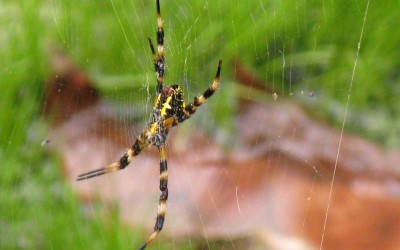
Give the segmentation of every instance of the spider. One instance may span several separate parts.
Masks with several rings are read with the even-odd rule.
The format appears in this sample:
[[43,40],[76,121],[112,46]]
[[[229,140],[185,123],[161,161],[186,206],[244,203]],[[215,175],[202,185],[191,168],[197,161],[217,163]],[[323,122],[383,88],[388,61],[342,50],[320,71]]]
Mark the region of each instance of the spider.
[[220,59],[215,77],[211,86],[207,88],[201,96],[195,97],[192,103],[186,104],[184,98],[183,89],[178,85],[164,86],[164,76],[165,72],[164,67],[165,63],[164,56],[164,34],[163,25],[161,17],[159,0],[156,0],[158,29],[156,33],[157,41],[157,53],[150,37],[148,40],[152,54],[157,81],[156,92],[157,95],[151,116],[151,120],[147,126],[137,138],[130,149],[117,161],[108,166],[84,173],[78,176],[77,181],[87,179],[105,174],[126,168],[132,160],[144,150],[147,146],[154,146],[158,149],[160,161],[160,187],[161,194],[159,200],[157,215],[153,233],[148,238],[138,249],[144,249],[152,241],[156,238],[162,229],[165,220],[166,204],[168,197],[168,178],[166,152],[165,143],[170,128],[178,125],[191,117],[196,111],[208,98],[212,96],[218,87],[222,62]]

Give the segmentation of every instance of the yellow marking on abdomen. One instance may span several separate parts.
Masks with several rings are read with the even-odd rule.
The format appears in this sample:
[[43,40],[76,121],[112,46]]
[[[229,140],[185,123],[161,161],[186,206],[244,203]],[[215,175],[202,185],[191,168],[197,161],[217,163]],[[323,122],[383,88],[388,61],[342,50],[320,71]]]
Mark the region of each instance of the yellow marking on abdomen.
[[157,122],[156,122],[152,124],[150,128],[150,132],[151,134],[155,134],[157,131]]
[[167,109],[171,109],[171,107],[169,103],[170,103],[172,98],[170,95],[166,100],[161,110],[161,116],[165,116],[166,115],[166,111]]
[[158,94],[158,95],[155,101],[154,108],[152,109],[157,108],[158,105],[160,101],[161,95],[162,94]]
[[168,117],[165,121],[164,119],[164,123],[165,127],[170,128],[174,122],[176,120],[172,117],[169,118]]

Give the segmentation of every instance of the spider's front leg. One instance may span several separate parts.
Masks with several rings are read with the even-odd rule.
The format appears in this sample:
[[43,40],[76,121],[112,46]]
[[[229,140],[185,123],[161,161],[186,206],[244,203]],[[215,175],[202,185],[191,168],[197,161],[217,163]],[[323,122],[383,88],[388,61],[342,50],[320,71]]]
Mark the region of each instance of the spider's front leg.
[[162,230],[165,218],[165,213],[167,204],[166,204],[168,197],[168,174],[165,144],[166,134],[159,134],[155,136],[155,143],[154,143],[157,147],[159,152],[160,162],[160,187],[161,195],[160,195],[158,208],[155,226],[154,227],[154,231],[143,245],[138,248],[138,250],[145,249],[147,245],[157,237],[161,230]]
[[219,81],[222,64],[222,60],[219,60],[218,66],[217,70],[216,75],[211,86],[200,96],[199,97],[195,97],[193,102],[187,105],[186,106],[184,110],[184,115],[183,120],[179,121],[180,122],[181,122],[189,118],[190,118],[190,116],[196,112],[197,108],[203,104],[207,99],[213,95],[217,88],[219,84]]
[[75,180],[79,181],[91,178],[123,169],[132,161],[135,156],[139,155],[141,151],[149,145],[149,143],[147,139],[146,138],[146,134],[149,132],[146,128],[136,140],[130,149],[121,157],[119,161],[112,163],[112,164],[105,167],[90,171],[79,175],[77,179]]

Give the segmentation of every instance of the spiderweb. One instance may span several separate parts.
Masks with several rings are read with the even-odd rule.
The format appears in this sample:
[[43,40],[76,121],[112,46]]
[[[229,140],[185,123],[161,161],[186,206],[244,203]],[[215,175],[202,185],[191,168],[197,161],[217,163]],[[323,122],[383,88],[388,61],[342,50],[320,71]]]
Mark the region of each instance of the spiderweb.
[[[167,142],[170,192],[165,223],[159,238],[150,245],[150,249],[339,249],[387,248],[399,246],[396,239],[400,210],[396,198],[399,190],[398,151],[396,120],[391,114],[399,114],[394,101],[398,93],[396,63],[397,56],[396,44],[378,38],[389,31],[386,27],[400,22],[391,8],[377,6],[369,1],[190,1],[184,2],[161,0],[161,11],[165,32],[166,84],[180,84],[189,103],[212,83],[219,59],[223,60],[221,83],[215,95],[206,102],[191,119],[172,129]],[[38,22],[28,40],[36,40],[33,47],[39,44],[38,55],[44,54],[48,63],[40,68],[39,79],[47,79],[47,87],[29,87],[44,104],[37,104],[39,111],[27,129],[31,139],[26,148],[37,147],[36,153],[26,154],[24,160],[39,155],[29,167],[29,173],[34,173],[38,165],[45,165],[34,178],[16,170],[17,185],[10,176],[2,185],[11,198],[1,198],[16,207],[24,203],[31,205],[25,218],[15,207],[6,214],[1,236],[23,235],[12,240],[0,239],[1,247],[38,248],[58,248],[70,239],[68,248],[135,248],[149,237],[154,225],[159,195],[159,159],[155,149],[141,153],[125,170],[83,182],[74,181],[78,174],[104,166],[117,160],[133,142],[148,122],[154,104],[156,80],[147,36],[155,41],[156,21],[155,1],[53,1],[15,5],[7,2],[0,5],[1,12],[11,12],[25,21],[21,24],[13,18],[16,33],[29,34],[28,24]],[[15,75],[26,65],[34,65],[33,57],[13,63],[7,69]],[[377,218],[376,214],[382,209],[394,217]],[[374,85],[383,80],[390,93]],[[0,158],[12,151],[13,146],[5,146]],[[386,99],[387,103],[372,106],[373,101]],[[39,230],[25,225],[29,221],[36,223]],[[374,234],[388,236],[384,240],[373,238]],[[9,47],[12,39],[0,38]],[[29,195],[29,189],[36,193],[36,199]],[[383,228],[381,234],[369,228]],[[381,147],[392,147],[393,151],[384,151]],[[400,37],[394,32],[392,41]],[[35,82],[31,76],[25,82]],[[362,221],[372,222],[365,226]]]

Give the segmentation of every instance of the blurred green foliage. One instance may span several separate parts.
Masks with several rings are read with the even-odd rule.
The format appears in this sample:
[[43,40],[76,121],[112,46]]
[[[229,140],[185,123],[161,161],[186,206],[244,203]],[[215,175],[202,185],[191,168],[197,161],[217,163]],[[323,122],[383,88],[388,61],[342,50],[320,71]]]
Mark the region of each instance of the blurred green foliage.
[[[223,0],[214,2],[197,0],[184,2],[167,0],[161,2],[166,38],[166,82],[183,85],[188,100],[205,89],[212,82],[218,59],[223,59],[222,82],[218,92],[193,119],[200,123],[202,128],[223,141],[233,140],[232,134],[233,128],[232,117],[235,113],[237,91],[232,63],[237,61],[254,71],[256,75],[281,96],[298,100],[310,107],[313,112],[338,125],[342,124],[344,107],[349,93],[351,95],[346,127],[350,130],[376,140],[387,146],[399,147],[400,114],[399,95],[400,30],[396,29],[400,24],[399,1],[370,2],[353,88],[348,92],[367,1],[241,1]],[[57,156],[44,151],[41,142],[46,139],[46,125],[41,116],[45,79],[51,73],[50,62],[54,48],[61,49],[89,74],[104,97],[115,102],[130,102],[144,110],[149,110],[154,96],[155,80],[147,37],[155,38],[156,18],[154,1],[126,1],[119,0],[97,1],[38,0],[18,1],[5,0],[0,3],[0,108],[0,160],[2,167],[0,175],[0,249],[87,249],[124,248],[137,245],[145,236],[120,225],[117,208],[106,213],[113,222],[107,225],[88,215],[61,175]],[[312,91],[316,96],[301,95],[305,91]],[[269,101],[273,98],[268,94],[263,101]]]

